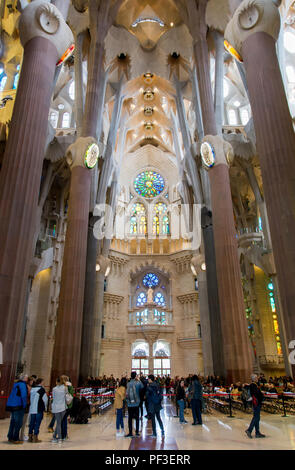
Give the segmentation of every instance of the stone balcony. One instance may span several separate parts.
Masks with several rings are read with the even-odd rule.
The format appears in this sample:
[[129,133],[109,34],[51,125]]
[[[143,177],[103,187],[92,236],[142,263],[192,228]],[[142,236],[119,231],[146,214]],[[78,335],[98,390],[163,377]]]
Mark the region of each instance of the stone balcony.
[[139,310],[133,310],[129,311],[129,322],[127,328],[128,333],[143,334],[147,338],[157,338],[160,334],[165,333],[173,333],[175,329],[172,318],[172,314],[171,310],[164,309],[157,306],[153,307],[143,308]]
[[263,247],[264,241],[264,237],[263,232],[259,231],[254,231],[251,229],[247,229],[244,231],[239,233],[238,236],[238,246],[242,248],[247,248],[253,245],[258,245],[262,247]]
[[284,363],[284,359],[282,355],[262,355],[258,357],[260,365],[261,366],[266,369],[284,369],[285,367]]

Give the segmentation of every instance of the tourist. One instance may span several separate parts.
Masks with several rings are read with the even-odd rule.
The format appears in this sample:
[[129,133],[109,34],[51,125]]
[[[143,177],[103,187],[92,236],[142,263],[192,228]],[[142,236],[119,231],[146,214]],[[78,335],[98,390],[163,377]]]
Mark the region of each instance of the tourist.
[[66,401],[67,388],[62,380],[58,377],[56,381],[56,385],[53,389],[52,394],[53,401],[52,402],[52,413],[54,414],[56,421],[56,426],[55,430],[53,434],[53,438],[51,442],[55,443],[62,442],[62,435],[61,424],[67,408]]
[[27,393],[28,391],[27,400],[27,404],[24,415],[22,427],[20,431],[20,441],[25,441],[29,439],[29,437],[25,436],[25,430],[29,415],[30,401],[30,392],[35,380],[36,379],[32,376],[30,376],[26,384],[27,386]]
[[159,384],[155,380],[154,375],[150,374],[148,377],[148,381],[149,383],[147,387],[146,394],[147,401],[148,405],[148,410],[151,417],[153,434],[152,433],[152,437],[157,437],[156,430],[156,417],[159,424],[161,431],[163,437],[164,435],[164,427],[161,419],[160,412],[162,408],[161,403],[162,403],[163,395],[162,390]]
[[74,422],[76,424],[86,424],[88,423],[88,419],[92,417],[91,412],[90,405],[85,397],[82,397],[80,403],[79,402],[79,407]]
[[[126,396],[126,394],[127,382],[125,378],[122,378],[119,385],[119,388],[116,389],[115,394],[114,406],[116,413],[116,436],[119,437],[124,435],[124,429],[123,408],[123,402]],[[120,430],[121,427],[121,432]]]
[[139,415],[140,395],[140,391],[143,387],[143,384],[137,380],[137,376],[136,372],[131,372],[131,380],[127,383],[126,399],[128,410],[128,421],[129,433],[124,437],[133,437],[132,428],[132,424],[134,418],[136,421],[136,437],[140,436],[139,431]]
[[252,382],[250,385],[250,394],[252,399],[253,413],[253,417],[250,424],[248,428],[245,432],[249,438],[253,438],[251,434],[254,427],[255,427],[255,438],[263,438],[266,436],[260,432],[259,428],[261,407],[264,397],[258,385],[258,378],[256,374],[253,374],[251,377]]
[[181,380],[177,388],[176,393],[176,401],[178,405],[179,409],[179,422],[183,424],[186,424],[187,422],[184,417],[184,413],[186,396],[185,385],[184,380]]
[[67,388],[66,403],[67,406],[66,411],[63,417],[61,425],[62,436],[62,440],[68,439],[68,417],[70,413],[73,402],[74,392],[74,388],[72,385],[69,377],[65,375],[62,375],[61,378],[62,381]]
[[11,392],[8,398],[6,406],[6,411],[11,411],[11,416],[9,429],[7,437],[9,442],[13,444],[20,444],[24,443],[20,439],[19,433],[22,427],[23,421],[24,416],[27,405],[27,401],[28,393],[27,387],[28,375],[24,374],[21,374],[14,384]]
[[202,425],[202,416],[201,414],[203,397],[202,386],[197,375],[193,375],[191,382],[189,386],[189,395],[191,399],[191,406],[193,418],[193,422],[192,425]]
[[29,411],[30,415],[29,434],[29,442],[37,443],[42,442],[38,438],[40,427],[43,417],[44,412],[46,409],[48,402],[48,398],[45,390],[43,386],[43,378],[38,378],[31,388],[30,399],[30,407]]
[[[140,389],[140,403],[139,407],[140,411],[140,418],[143,419],[143,406],[144,400],[146,404],[145,397],[146,391],[148,382],[146,378],[142,375],[141,374],[140,379],[141,383],[143,384],[143,388]],[[146,405],[146,410],[147,408],[147,403]]]

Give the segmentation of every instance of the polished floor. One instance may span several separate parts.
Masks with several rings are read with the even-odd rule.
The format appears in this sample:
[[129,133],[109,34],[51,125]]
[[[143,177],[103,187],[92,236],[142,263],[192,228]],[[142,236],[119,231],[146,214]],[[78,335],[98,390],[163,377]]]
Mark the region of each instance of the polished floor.
[[[241,412],[235,412],[235,418],[229,418],[224,414],[215,410],[210,414],[203,414],[203,426],[191,426],[192,420],[190,410],[186,417],[188,424],[182,425],[175,416],[174,406],[167,401],[161,413],[165,429],[165,435],[163,439],[159,430],[157,439],[150,437],[152,431],[150,422],[143,418],[141,426],[141,437],[132,439],[123,437],[116,437],[114,409],[110,409],[103,414],[94,416],[87,425],[69,424],[69,440],[59,444],[50,443],[52,435],[46,431],[51,418],[50,414],[44,416],[39,437],[43,442],[36,444],[25,442],[21,445],[13,445],[8,443],[6,437],[10,419],[0,420],[0,450],[48,450],[52,449],[59,450],[142,450],[146,449],[155,450],[284,450],[295,450],[295,415],[284,418],[279,415],[261,413],[261,431],[266,435],[266,439],[249,439],[244,432],[251,418],[250,414],[246,415]],[[127,418],[124,418],[125,430],[127,430]]]

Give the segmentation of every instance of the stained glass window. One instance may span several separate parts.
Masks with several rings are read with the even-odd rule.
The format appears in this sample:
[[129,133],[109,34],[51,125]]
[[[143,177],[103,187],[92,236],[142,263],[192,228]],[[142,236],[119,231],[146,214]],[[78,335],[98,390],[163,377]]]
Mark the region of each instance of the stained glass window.
[[16,89],[18,85],[19,77],[19,71],[15,76],[13,85],[13,89]]
[[3,91],[7,81],[7,76],[5,75],[1,78],[0,85],[0,91]]
[[166,302],[164,296],[159,292],[155,295],[154,300],[154,302],[158,304],[160,306],[164,306],[162,307],[166,306]]
[[148,311],[146,308],[145,310],[140,312],[136,312],[136,325],[148,324]]
[[144,276],[143,281],[144,286],[149,288],[152,287],[156,287],[159,283],[159,278],[153,273],[148,273]]
[[269,299],[272,312],[274,330],[277,349],[277,353],[282,356],[282,350],[280,336],[279,326],[276,307],[276,304],[274,296],[274,286],[271,279],[270,279],[267,285]]
[[134,182],[134,188],[137,193],[141,196],[149,199],[153,198],[160,194],[163,190],[165,185],[163,177],[159,173],[152,171],[144,171],[137,176]]
[[132,209],[130,221],[130,234],[138,234],[142,235],[146,234],[147,230],[147,224],[146,213],[144,205],[141,203],[135,203],[132,207]]
[[142,292],[138,295],[137,300],[137,301],[136,305],[138,306],[142,306],[146,304],[147,300],[146,294],[143,292]]
[[158,203],[154,206],[154,210],[153,210],[155,214],[153,218],[153,225],[152,230],[154,235],[159,235],[161,230],[161,234],[169,234],[169,219],[167,215],[167,205],[163,203]]
[[158,324],[163,325],[167,324],[166,312],[161,312],[155,309],[154,312],[154,320],[155,324]]

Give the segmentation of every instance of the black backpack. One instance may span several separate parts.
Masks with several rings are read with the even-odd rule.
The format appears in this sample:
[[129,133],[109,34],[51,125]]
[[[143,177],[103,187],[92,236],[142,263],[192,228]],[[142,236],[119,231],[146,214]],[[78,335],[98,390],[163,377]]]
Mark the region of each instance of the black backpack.
[[151,400],[154,405],[160,405],[162,401],[163,397],[161,389],[159,386],[151,386],[150,388],[150,392]]

